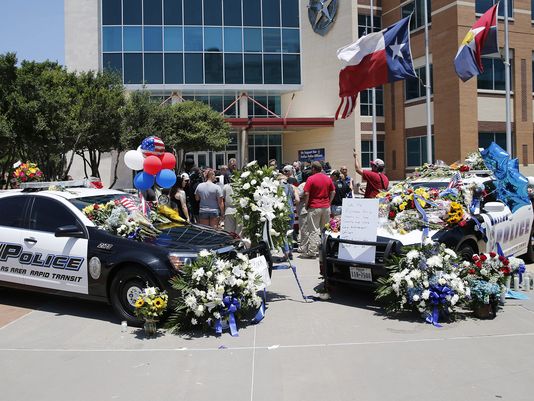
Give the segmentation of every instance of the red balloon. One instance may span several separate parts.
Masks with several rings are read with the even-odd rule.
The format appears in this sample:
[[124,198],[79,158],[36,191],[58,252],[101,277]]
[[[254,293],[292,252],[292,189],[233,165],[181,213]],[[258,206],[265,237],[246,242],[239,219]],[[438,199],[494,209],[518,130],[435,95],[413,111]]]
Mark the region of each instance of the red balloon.
[[156,156],[149,156],[144,159],[143,168],[144,166],[144,172],[148,174],[155,175],[162,169],[162,163],[160,159]]
[[161,156],[162,168],[163,169],[169,169],[173,170],[174,169],[176,164],[176,160],[175,156],[171,153],[170,152],[166,152]]

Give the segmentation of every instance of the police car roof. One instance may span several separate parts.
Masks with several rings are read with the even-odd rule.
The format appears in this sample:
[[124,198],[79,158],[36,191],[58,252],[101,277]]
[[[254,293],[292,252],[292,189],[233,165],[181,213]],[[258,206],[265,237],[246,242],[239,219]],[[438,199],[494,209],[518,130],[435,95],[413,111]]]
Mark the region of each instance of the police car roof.
[[0,192],[0,197],[4,197],[8,196],[25,194],[30,195],[43,196],[58,196],[68,200],[77,198],[93,196],[118,195],[122,194],[127,195],[126,193],[119,191],[111,189],[82,188],[81,188],[69,188],[68,190],[60,191],[53,191],[47,190],[35,192],[23,192],[20,190],[9,190]]

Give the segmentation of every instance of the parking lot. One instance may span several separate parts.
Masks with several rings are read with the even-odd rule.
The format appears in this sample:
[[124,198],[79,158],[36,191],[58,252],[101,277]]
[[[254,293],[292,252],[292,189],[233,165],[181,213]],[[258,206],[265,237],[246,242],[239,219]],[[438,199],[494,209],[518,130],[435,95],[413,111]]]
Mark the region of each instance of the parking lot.
[[[468,318],[436,328],[413,319],[389,319],[382,315],[372,296],[344,289],[337,291],[331,301],[304,303],[291,270],[274,270],[265,320],[255,326],[241,327],[238,338],[225,333],[220,337],[200,335],[178,336],[161,331],[156,339],[146,339],[140,329],[128,327],[124,332],[108,305],[0,288],[0,392],[2,400],[230,400],[492,400],[531,401],[534,397],[534,301],[508,301],[495,320],[487,321]],[[313,287],[319,283],[317,261],[296,259],[295,263],[306,295],[312,295]]]

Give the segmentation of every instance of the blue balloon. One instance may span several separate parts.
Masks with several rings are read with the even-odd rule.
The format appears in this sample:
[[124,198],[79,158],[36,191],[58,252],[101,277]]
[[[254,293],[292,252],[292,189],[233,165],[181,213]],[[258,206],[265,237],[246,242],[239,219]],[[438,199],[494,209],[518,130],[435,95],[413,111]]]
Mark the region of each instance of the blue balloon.
[[494,142],[492,142],[489,147],[485,149],[480,152],[483,159],[487,167],[494,172],[495,177],[501,180],[505,178],[510,162],[510,158],[509,154],[498,145]]
[[154,185],[154,176],[150,174],[144,172],[140,172],[138,173],[137,173],[134,179],[134,184],[135,188],[142,191],[142,190],[146,190],[150,188]]
[[156,176],[156,181],[159,186],[163,188],[169,188],[173,186],[176,182],[176,176],[173,170],[169,169],[162,169]]

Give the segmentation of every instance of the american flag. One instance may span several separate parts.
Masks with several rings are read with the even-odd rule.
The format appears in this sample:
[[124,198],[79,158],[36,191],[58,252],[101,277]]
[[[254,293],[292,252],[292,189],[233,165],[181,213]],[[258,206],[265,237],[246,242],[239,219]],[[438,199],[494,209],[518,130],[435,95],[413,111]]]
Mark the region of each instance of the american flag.
[[123,207],[127,209],[130,213],[137,211],[138,209],[136,205],[131,198],[124,196],[120,198],[120,202]]
[[451,179],[448,185],[448,187],[449,189],[462,187],[461,186],[462,184],[462,180],[460,172],[456,172]]
[[162,140],[158,137],[154,136],[149,136],[151,137],[146,138],[142,141],[141,146],[142,153],[146,156],[152,156],[150,155],[158,156],[162,155],[165,151],[165,146]]

